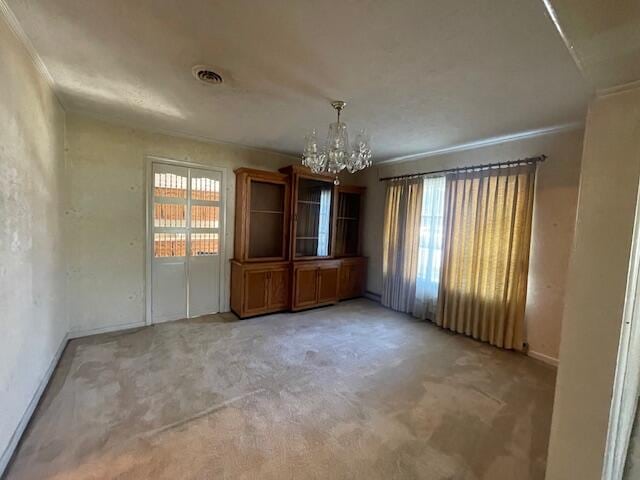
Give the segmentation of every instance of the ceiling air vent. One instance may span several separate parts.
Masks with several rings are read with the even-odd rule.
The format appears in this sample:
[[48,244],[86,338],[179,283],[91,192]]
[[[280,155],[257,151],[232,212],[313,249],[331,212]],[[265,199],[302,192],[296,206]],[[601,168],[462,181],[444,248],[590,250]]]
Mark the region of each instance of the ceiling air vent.
[[209,67],[202,65],[195,65],[192,70],[194,76],[200,81],[204,83],[217,85],[223,83],[223,79],[221,75],[217,73]]

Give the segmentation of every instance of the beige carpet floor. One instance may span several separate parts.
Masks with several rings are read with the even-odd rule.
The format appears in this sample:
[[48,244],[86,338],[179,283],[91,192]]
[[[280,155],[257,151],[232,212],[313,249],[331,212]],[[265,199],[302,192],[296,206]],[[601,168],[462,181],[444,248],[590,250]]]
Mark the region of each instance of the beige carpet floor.
[[239,321],[229,314],[168,323],[118,334],[106,334],[70,341],[9,470],[7,479],[418,479],[511,480],[543,479],[556,371],[523,355],[503,351],[383,308],[367,300],[358,300],[296,314],[280,314]]

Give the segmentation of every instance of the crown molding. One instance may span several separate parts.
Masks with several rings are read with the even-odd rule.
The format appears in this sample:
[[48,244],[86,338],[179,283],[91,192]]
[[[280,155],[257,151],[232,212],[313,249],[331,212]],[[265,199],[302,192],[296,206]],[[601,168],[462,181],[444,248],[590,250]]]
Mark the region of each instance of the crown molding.
[[7,4],[5,0],[0,0],[0,16],[4,18],[10,29],[26,50],[36,69],[51,89],[60,106],[64,109],[63,104],[56,89],[55,83],[53,78],[46,66],[37,52],[31,41],[25,33],[16,16]]
[[631,82],[615,86],[598,89],[596,92],[596,97],[604,97],[621,93],[631,90],[635,89],[640,88],[640,80],[636,80]]
[[156,134],[179,138],[210,144],[224,145],[251,151],[271,154],[291,158],[298,158],[297,155],[285,151],[221,140],[210,137],[192,134],[178,130],[147,126],[143,126],[136,122],[128,121],[120,117],[104,115],[97,112],[78,109],[67,109],[68,114],[85,117],[108,124],[113,126],[134,129],[151,134]]
[[541,136],[575,130],[583,127],[585,122],[574,122],[548,127],[505,135],[487,138],[443,148],[402,156],[394,157],[383,161],[375,162],[375,165],[382,165],[408,161],[439,155],[457,152],[501,144]]
[[556,11],[551,2],[551,0],[542,0],[545,7],[550,18],[567,49],[578,69],[584,78],[589,82],[587,75],[586,75],[584,66],[577,53],[574,46],[569,39],[561,25]]

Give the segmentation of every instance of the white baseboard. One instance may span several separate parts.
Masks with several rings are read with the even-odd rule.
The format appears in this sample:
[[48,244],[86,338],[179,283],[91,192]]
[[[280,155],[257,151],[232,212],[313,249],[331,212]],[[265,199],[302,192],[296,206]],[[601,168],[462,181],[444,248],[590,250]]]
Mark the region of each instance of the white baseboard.
[[540,353],[532,351],[530,351],[526,354],[529,356],[536,359],[553,366],[558,368],[559,361],[557,358],[553,357]]
[[47,386],[65,348],[70,338],[67,333],[62,340],[57,350],[30,401],[11,437],[9,443],[0,457],[0,477],[2,477],[29,422],[38,404],[43,393]]
[[381,295],[370,291],[365,291],[364,296],[364,297],[376,302],[380,303],[381,301]]
[[148,326],[144,321],[141,322],[137,322],[124,324],[121,324],[84,330],[73,330],[68,334],[68,338],[71,339],[79,338],[98,334],[115,332]]

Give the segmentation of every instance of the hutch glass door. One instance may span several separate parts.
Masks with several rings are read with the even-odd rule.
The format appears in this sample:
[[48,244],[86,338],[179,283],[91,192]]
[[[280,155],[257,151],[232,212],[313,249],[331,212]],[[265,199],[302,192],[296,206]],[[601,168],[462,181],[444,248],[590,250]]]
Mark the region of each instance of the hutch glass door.
[[284,258],[284,247],[285,243],[283,238],[284,230],[285,200],[285,185],[263,181],[250,180],[250,211],[248,253],[249,259],[269,259]]
[[360,194],[347,192],[339,192],[337,202],[336,231],[335,256],[351,256],[358,255],[360,227],[359,223],[360,209]]
[[300,177],[298,180],[297,191],[295,242],[295,257],[330,257],[332,192],[333,183],[325,181]]

